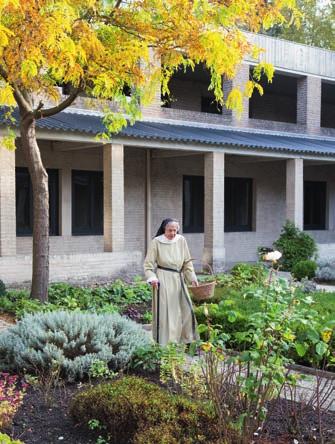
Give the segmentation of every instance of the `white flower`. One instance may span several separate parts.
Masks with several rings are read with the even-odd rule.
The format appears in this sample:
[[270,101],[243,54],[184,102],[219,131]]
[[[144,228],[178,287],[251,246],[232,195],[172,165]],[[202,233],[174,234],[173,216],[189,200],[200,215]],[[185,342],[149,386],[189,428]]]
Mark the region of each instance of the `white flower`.
[[283,254],[278,251],[273,251],[268,253],[263,256],[263,260],[268,261],[272,261],[272,262],[276,261],[280,259],[282,255]]

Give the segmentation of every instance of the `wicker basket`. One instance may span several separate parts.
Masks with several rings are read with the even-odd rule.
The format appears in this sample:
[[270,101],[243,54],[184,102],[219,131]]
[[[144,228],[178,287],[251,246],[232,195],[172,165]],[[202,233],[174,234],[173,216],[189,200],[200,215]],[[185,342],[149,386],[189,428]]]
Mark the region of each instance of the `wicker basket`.
[[213,277],[213,280],[209,282],[200,282],[198,286],[190,286],[188,287],[192,295],[192,297],[195,301],[199,302],[205,300],[211,299],[214,295],[215,285],[216,287],[216,282],[212,269],[209,264],[203,264],[208,267]]

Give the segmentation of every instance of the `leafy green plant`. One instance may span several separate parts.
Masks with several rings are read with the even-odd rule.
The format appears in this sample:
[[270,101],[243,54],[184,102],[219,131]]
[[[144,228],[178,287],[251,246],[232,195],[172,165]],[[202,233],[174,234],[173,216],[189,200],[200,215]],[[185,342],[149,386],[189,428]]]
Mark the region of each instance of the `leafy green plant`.
[[153,343],[143,347],[139,348],[135,351],[131,361],[130,360],[129,368],[136,370],[141,370],[147,372],[154,372],[159,368],[163,352],[163,351],[160,345],[155,343]]
[[100,384],[79,393],[71,400],[70,412],[75,421],[85,425],[93,418],[106,428],[106,437],[109,437],[111,442],[122,444],[130,443],[141,444],[147,443],[154,444],[175,444],[183,442],[205,442],[209,444],[217,442],[217,433],[216,418],[208,403],[195,401],[183,396],[176,396],[159,386],[136,376],[127,376],[109,383]]
[[142,321],[145,323],[151,323],[152,321],[152,317],[153,319],[152,312],[150,311],[148,311],[144,313],[142,317]]
[[[147,284],[137,278],[134,282],[130,284],[117,280],[109,285],[92,288],[77,287],[64,283],[51,284],[49,287],[49,301],[45,304],[35,299],[31,299],[27,291],[23,290],[6,292],[4,296],[0,298],[0,311],[11,313],[15,314],[19,319],[27,313],[46,312],[60,310],[83,311],[111,314],[117,312],[126,311],[128,305],[133,305],[147,303],[152,299],[151,290]],[[133,311],[136,308],[132,307]]]
[[279,239],[274,244],[275,248],[282,252],[283,255],[279,262],[281,265],[283,270],[291,271],[294,265],[299,261],[312,259],[317,254],[317,245],[312,237],[295,226],[293,222],[287,221],[283,227]]
[[110,370],[107,363],[105,361],[97,359],[92,362],[89,370],[88,374],[90,378],[103,378],[108,379],[114,377],[116,373]]
[[118,314],[102,315],[88,313],[59,311],[55,312],[31,314],[25,316],[20,322],[4,331],[0,336],[0,369],[6,369],[40,375],[45,373],[47,378],[51,370],[58,368],[60,377],[69,380],[80,379],[87,376],[93,361],[100,360],[107,362],[113,371],[123,368],[127,365],[136,349],[147,345],[150,341],[143,329],[132,321],[122,317]]
[[295,263],[292,268],[292,273],[293,277],[300,281],[304,278],[311,279],[315,277],[317,266],[316,262],[311,260],[304,260]]

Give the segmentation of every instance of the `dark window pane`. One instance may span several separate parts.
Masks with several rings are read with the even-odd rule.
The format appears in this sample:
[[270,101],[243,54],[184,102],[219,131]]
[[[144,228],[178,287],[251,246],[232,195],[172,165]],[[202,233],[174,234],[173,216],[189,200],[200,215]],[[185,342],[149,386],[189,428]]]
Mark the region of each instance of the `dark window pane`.
[[[16,169],[16,228],[17,236],[31,236],[33,233],[33,200],[32,187],[28,168],[20,167]],[[59,179],[58,170],[51,169],[47,169],[49,185],[49,229],[50,235],[59,235]]]
[[204,232],[204,178],[201,176],[183,176],[183,233],[200,233]]
[[217,114],[222,114],[222,106],[216,102],[214,98],[212,97],[201,97],[201,112]]
[[304,230],[322,230],[326,229],[326,192],[327,194],[326,182],[304,181]]
[[72,171],[72,234],[75,235],[103,234],[103,173],[99,171]]
[[246,231],[252,231],[252,179],[240,178],[225,178],[225,231],[229,232]]

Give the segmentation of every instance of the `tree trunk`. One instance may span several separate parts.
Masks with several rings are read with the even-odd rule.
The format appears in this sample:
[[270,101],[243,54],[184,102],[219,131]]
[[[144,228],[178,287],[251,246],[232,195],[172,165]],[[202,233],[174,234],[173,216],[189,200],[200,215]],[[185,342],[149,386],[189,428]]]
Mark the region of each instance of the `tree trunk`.
[[35,125],[35,119],[33,113],[27,113],[22,116],[21,112],[20,132],[22,141],[22,147],[31,178],[33,194],[33,252],[32,256],[33,262],[31,296],[43,302],[47,301],[48,297],[49,269],[49,200],[48,177],[47,173],[43,165],[39,149],[36,138]]

